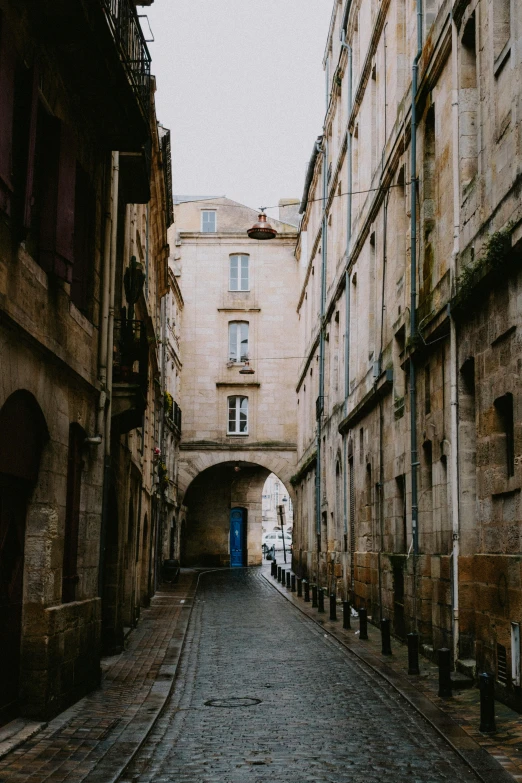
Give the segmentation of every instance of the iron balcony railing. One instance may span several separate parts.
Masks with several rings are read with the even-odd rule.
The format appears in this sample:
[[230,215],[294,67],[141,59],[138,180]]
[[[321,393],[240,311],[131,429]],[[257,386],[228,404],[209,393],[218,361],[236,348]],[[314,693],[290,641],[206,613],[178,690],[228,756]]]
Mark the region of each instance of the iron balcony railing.
[[118,383],[126,383],[139,385],[143,393],[147,393],[148,375],[149,349],[145,325],[141,320],[115,319],[114,324],[113,382]]
[[178,404],[174,401],[173,410],[173,421],[174,425],[181,434],[182,414],[181,409]]
[[123,65],[126,71],[128,80],[132,87],[140,104],[144,117],[149,116],[151,57],[141,29],[136,11],[129,0],[101,0],[102,6],[104,7],[108,22]]

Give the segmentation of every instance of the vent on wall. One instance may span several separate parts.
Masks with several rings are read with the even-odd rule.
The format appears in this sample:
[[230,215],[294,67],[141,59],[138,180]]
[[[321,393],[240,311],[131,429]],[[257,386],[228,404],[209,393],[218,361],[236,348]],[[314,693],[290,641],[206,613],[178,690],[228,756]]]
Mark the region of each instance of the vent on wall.
[[497,644],[497,679],[499,683],[506,685],[507,683],[507,658],[506,649],[504,645]]

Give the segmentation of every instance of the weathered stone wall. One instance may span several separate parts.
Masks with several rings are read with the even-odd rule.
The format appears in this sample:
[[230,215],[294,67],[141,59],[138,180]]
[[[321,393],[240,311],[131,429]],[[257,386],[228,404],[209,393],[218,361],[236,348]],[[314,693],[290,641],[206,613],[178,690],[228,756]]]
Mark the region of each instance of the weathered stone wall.
[[[430,2],[425,9],[417,102],[417,266],[416,331],[410,339],[411,247],[411,67],[416,51],[416,10],[394,0],[378,4],[352,2],[345,37],[351,48],[353,108],[347,112],[349,60],[339,43],[344,8],[336,3],[326,54],[331,79],[322,154],[317,155],[297,247],[302,286],[299,299],[301,363],[298,384],[298,456],[294,566],[329,587],[336,569],[343,574],[337,589],[376,616],[389,616],[399,637],[417,625],[426,649],[452,645],[456,656],[497,674],[499,695],[521,707],[511,670],[511,625],[520,615],[520,376],[520,276],[517,269],[521,240],[518,172],[520,109],[520,18],[512,3],[502,23],[494,2]],[[412,556],[410,434],[410,362],[415,362],[419,556]],[[324,410],[321,416],[319,500],[316,496],[317,412],[322,263],[324,242],[327,248],[325,263]],[[323,166],[328,165],[327,238],[321,229]],[[508,673],[504,680],[499,663],[505,654]],[[513,406],[512,424],[501,400]],[[452,410],[458,412],[458,428],[452,425]]]
[[[259,563],[261,558],[261,504],[262,486],[256,478],[252,486],[239,492],[239,485],[224,494],[207,478],[209,498],[218,493],[220,508],[212,512],[207,503],[196,499],[201,472],[221,477],[227,473],[206,470],[224,463],[239,463],[259,477],[273,472],[288,486],[295,467],[296,420],[293,388],[297,363],[297,318],[291,303],[297,289],[298,269],[294,254],[296,227],[269,219],[279,233],[276,239],[264,242],[248,239],[247,231],[259,218],[254,210],[225,198],[209,199],[176,204],[175,223],[169,234],[173,267],[181,288],[184,303],[181,330],[184,357],[181,396],[183,418],[179,478],[180,499],[186,493],[187,516],[182,556],[210,555],[208,542],[213,541],[215,559],[220,562],[229,557],[228,527],[231,503],[248,509],[248,563]],[[248,321],[248,354],[254,375],[241,375],[242,362],[229,362],[229,322]],[[228,397],[237,395],[248,397],[248,433],[227,433]],[[246,291],[229,291],[229,267],[231,254],[244,254],[249,256],[249,285]],[[216,233],[202,233],[202,213],[205,209],[216,212]],[[208,536],[203,525],[206,517],[210,526]]]

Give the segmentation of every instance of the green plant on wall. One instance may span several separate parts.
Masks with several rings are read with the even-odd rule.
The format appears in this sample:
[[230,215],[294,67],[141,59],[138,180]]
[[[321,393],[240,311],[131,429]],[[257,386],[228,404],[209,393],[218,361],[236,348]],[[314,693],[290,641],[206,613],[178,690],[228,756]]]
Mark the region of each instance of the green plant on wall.
[[169,483],[168,472],[166,464],[162,461],[159,461],[157,466],[159,482],[161,490],[164,491],[168,487]]
[[457,299],[462,303],[466,301],[471,295],[476,285],[488,271],[494,271],[499,269],[505,262],[511,250],[511,237],[513,226],[510,222],[506,228],[490,235],[486,241],[480,258],[464,267],[457,279]]
[[166,391],[164,394],[164,406],[165,414],[168,418],[172,420],[173,416],[173,407],[174,403],[172,395]]

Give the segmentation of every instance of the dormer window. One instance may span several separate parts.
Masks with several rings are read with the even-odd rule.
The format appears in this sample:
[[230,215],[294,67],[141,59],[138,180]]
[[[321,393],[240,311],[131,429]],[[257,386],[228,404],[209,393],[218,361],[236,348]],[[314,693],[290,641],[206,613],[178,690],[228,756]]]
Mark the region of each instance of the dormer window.
[[202,210],[202,233],[215,233],[217,229],[217,214],[215,210]]

